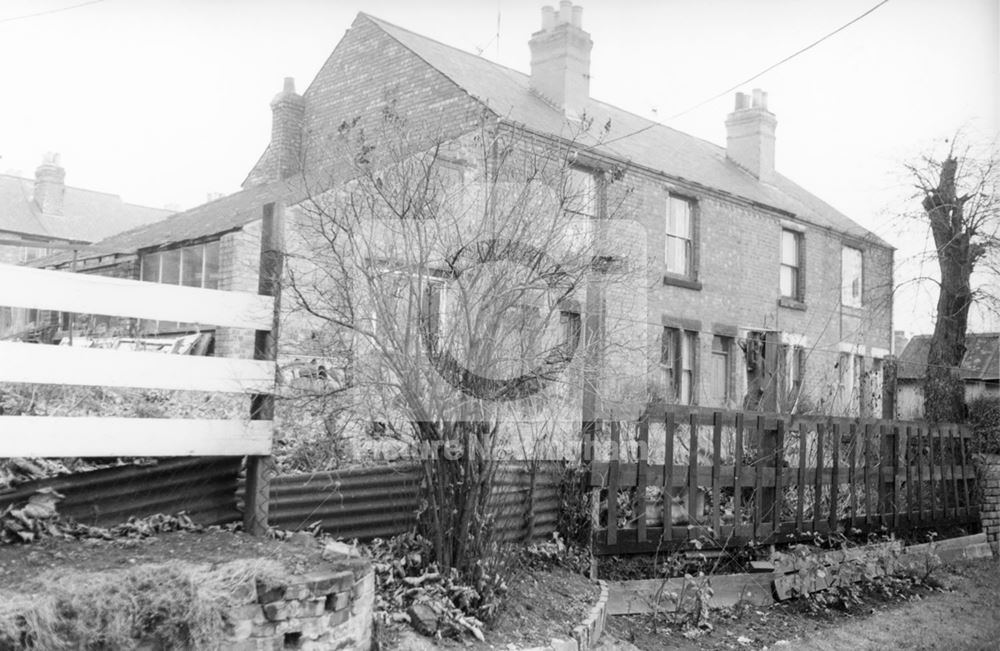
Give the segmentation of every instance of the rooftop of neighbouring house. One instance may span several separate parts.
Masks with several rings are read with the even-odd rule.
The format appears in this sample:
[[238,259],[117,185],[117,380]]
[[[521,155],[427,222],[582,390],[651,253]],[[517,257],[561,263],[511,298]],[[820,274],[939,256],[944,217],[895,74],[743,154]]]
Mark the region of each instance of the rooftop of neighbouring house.
[[[970,333],[966,335],[966,352],[961,365],[961,376],[964,380],[983,381],[1000,381],[1000,332],[990,333]],[[931,335],[917,335],[911,339],[899,357],[897,372],[897,380],[921,380],[926,376],[927,361],[930,345]]]
[[[597,125],[598,136],[582,136],[582,143],[591,150],[625,164],[707,188],[770,209],[802,222],[877,246],[891,248],[889,244],[813,194],[776,171],[763,181],[727,156],[726,148],[655,122],[596,99],[587,98],[583,113]],[[531,86],[531,75],[506,67],[363,13],[359,13],[344,39],[350,38],[352,29],[374,26],[380,33],[402,45],[499,118],[549,136],[568,138],[574,125],[562,108],[540,96]],[[227,197],[178,214],[163,222],[101,241],[100,250],[124,253],[218,234],[244,225],[259,218],[261,203],[299,196],[295,191],[289,192],[287,182],[272,182],[247,188]],[[334,80],[322,78],[322,70],[303,95],[306,113],[323,110],[308,101],[314,90]],[[335,125],[354,116],[344,115],[324,122]],[[43,264],[57,264],[65,255],[43,260]],[[379,57],[378,45],[373,43],[372,61]],[[260,160],[266,160],[271,150],[267,146]]]
[[96,242],[116,233],[157,222],[171,215],[174,211],[137,205],[124,202],[119,195],[63,185],[58,210],[43,210],[36,198],[36,180],[9,174],[0,174],[0,232],[36,239],[78,242]]

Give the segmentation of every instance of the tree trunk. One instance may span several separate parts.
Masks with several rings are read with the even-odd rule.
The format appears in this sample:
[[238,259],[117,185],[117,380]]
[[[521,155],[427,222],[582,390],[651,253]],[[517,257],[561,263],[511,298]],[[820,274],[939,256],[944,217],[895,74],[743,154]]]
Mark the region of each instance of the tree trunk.
[[963,208],[966,198],[957,196],[955,179],[958,161],[950,156],[942,163],[938,187],[927,191],[922,204],[928,216],[936,246],[941,278],[935,326],[928,353],[924,393],[924,405],[925,417],[934,422],[958,422],[964,418],[964,386],[959,370],[966,350],[965,341],[969,309],[972,301],[970,279],[975,259],[963,218]]

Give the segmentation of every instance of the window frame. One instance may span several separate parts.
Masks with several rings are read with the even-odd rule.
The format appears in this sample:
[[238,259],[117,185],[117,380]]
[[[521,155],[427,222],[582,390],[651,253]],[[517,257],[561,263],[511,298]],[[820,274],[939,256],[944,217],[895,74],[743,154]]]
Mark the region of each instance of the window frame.
[[[804,303],[805,297],[805,237],[803,232],[795,229],[782,226],[779,243],[779,298],[797,303]],[[791,235],[795,246],[795,264],[785,263],[785,250],[786,234]],[[791,294],[785,292],[783,275],[784,269],[791,269],[793,273],[792,290]]]
[[[175,247],[139,252],[139,278],[143,281],[187,287],[210,289],[218,289],[221,284],[221,239],[210,239]],[[143,319],[139,323],[139,332],[151,334],[199,329],[197,324]],[[185,251],[201,248],[200,285],[186,284],[184,263]],[[177,282],[163,283],[163,277],[166,255],[177,254]],[[215,249],[214,260],[215,268],[213,276],[209,274],[211,256],[208,255],[210,246]],[[152,260],[156,260],[155,280],[148,272],[152,270],[147,266]]]
[[[699,339],[697,331],[670,326],[663,326],[661,337],[661,354],[660,365],[666,381],[664,388],[668,400],[672,400],[672,404],[697,405],[697,393],[699,350]],[[676,378],[688,376],[688,393],[686,401],[682,401],[682,394],[683,382],[678,382]],[[688,367],[684,363],[684,342],[689,342]]]
[[[698,282],[699,270],[699,250],[700,246],[699,229],[700,224],[699,203],[695,197],[674,192],[668,192],[664,203],[663,224],[663,256],[664,284],[681,286],[696,289],[702,288]],[[688,237],[671,233],[670,227],[672,206],[677,202],[687,205],[688,219]],[[669,267],[669,259],[670,243],[672,239],[686,241],[686,257],[685,264],[686,268],[684,272],[671,271]]]
[[[846,244],[842,244],[841,267],[841,305],[846,307],[857,308],[862,308],[864,305],[864,274],[865,270],[864,257],[864,250],[860,248]],[[852,281],[850,289],[851,292],[850,301],[846,301],[848,288],[845,282],[847,270],[845,257],[848,251],[852,251],[857,252],[858,260],[858,274],[856,279]],[[855,298],[853,283],[857,282],[857,293]]]

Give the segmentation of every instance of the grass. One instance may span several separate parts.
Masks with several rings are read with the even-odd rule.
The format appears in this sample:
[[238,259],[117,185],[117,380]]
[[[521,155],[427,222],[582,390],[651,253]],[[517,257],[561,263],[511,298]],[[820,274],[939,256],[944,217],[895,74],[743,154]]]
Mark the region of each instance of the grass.
[[29,650],[86,649],[102,650],[133,649],[142,641],[164,649],[187,648],[196,649],[214,646],[223,636],[229,623],[228,612],[238,602],[241,589],[283,576],[282,566],[272,561],[256,560],[237,560],[213,567],[177,562],[139,566],[125,570],[105,573],[51,572],[38,577],[34,593],[9,593],[0,598],[0,651]]

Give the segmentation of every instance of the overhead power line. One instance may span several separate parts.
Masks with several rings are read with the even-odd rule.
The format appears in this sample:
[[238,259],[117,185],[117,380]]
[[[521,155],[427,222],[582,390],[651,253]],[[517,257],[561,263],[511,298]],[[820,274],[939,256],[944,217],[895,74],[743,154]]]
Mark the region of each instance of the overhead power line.
[[37,12],[4,18],[0,18],[0,24],[47,15],[63,12],[106,1],[104,0],[87,0],[87,1],[68,6],[51,9]]
[[852,20],[808,45],[744,80],[672,116],[667,119],[674,119],[684,115],[714,100],[724,96],[753,81],[781,65],[816,46],[864,18],[885,4],[890,0],[883,0]]

